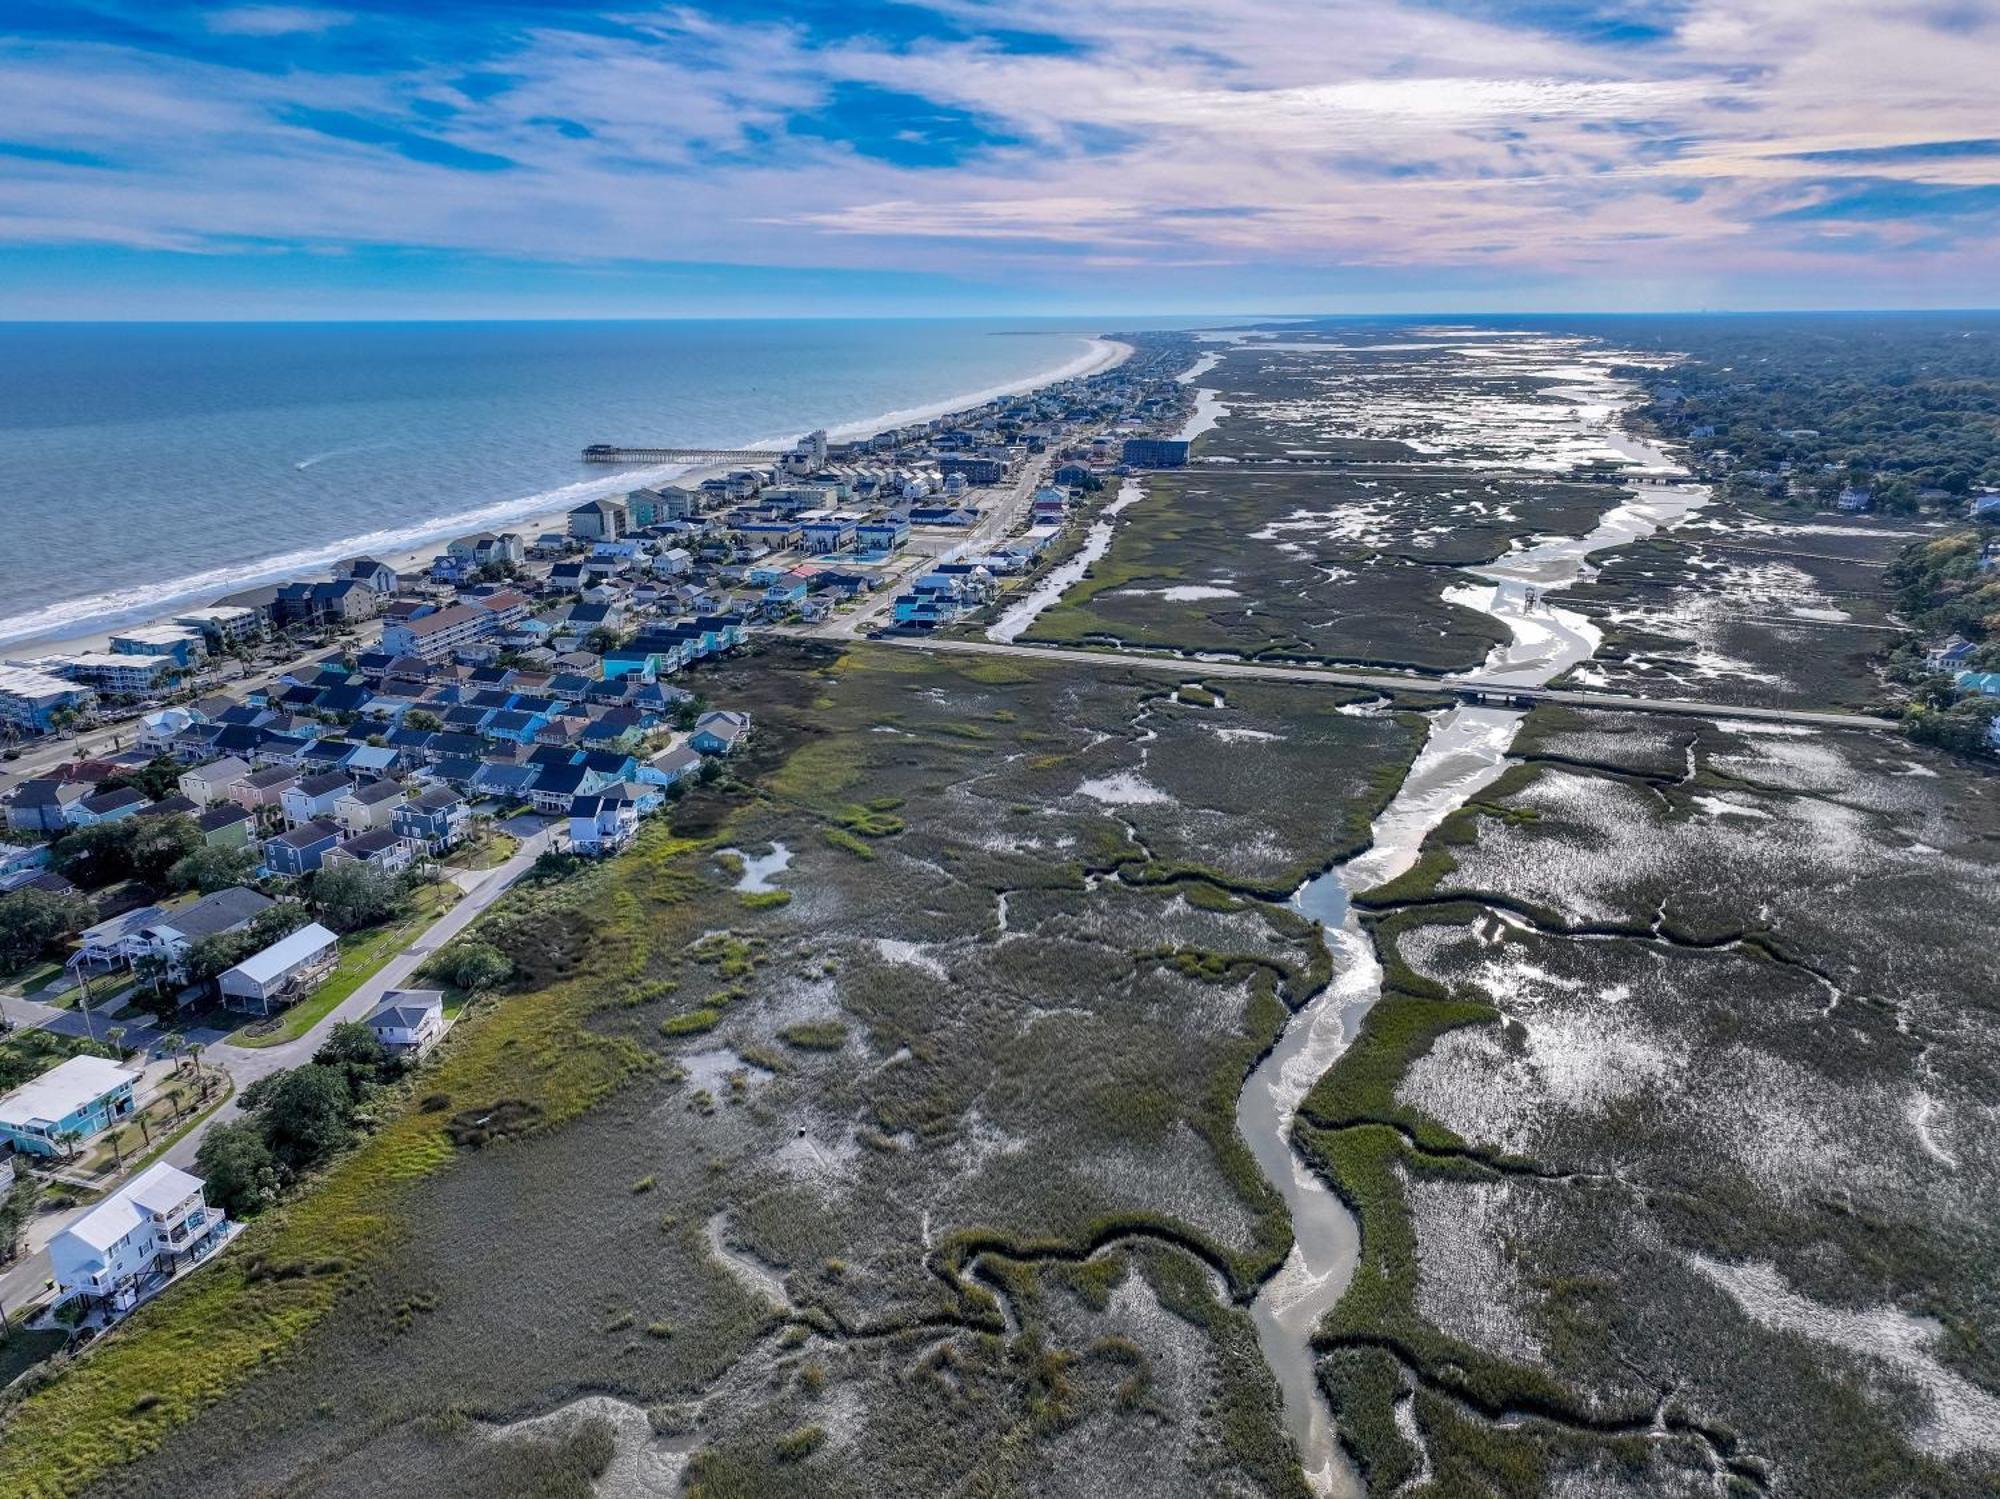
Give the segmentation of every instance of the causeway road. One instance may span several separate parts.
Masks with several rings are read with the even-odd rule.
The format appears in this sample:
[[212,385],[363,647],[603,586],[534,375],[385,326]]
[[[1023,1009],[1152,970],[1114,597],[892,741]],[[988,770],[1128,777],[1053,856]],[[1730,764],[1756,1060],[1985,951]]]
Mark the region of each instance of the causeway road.
[[1545,703],[1584,710],[1723,718],[1827,728],[1890,731],[1897,727],[1892,721],[1861,714],[1630,696],[1606,692],[1525,686],[1468,675],[1429,677],[1400,673],[1184,657],[1129,650],[1097,650],[1026,645],[915,635],[882,635],[879,643],[902,648],[1035,659],[1099,668],[1162,671],[1190,679],[1250,678],[1363,688],[1383,692],[1422,692],[1469,696],[1482,695],[1517,704]]

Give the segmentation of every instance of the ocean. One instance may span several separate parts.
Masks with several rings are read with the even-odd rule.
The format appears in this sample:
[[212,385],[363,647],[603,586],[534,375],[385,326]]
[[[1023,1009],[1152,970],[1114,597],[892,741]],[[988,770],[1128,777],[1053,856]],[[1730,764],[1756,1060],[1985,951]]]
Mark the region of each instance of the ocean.
[[1068,319],[281,324],[0,324],[0,646],[59,640],[150,617],[256,583],[307,573],[358,552],[388,553],[632,487],[675,470],[587,467],[577,456],[585,444],[764,446],[821,426],[841,437],[929,415],[1090,365],[1101,353],[1092,325]]

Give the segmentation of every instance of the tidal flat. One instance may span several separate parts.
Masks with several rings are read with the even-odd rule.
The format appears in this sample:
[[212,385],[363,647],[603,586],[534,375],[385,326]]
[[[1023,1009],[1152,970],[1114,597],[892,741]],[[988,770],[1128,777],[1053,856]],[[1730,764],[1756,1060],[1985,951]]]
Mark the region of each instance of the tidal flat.
[[1244,335],[1211,355],[1198,383],[1215,394],[1226,414],[1195,441],[1189,469],[1145,477],[1142,497],[1119,513],[1108,550],[1064,596],[1018,635],[1025,642],[1122,646],[1276,660],[1403,668],[1429,673],[1475,670],[1511,634],[1490,616],[1445,597],[1449,590],[1481,586],[1469,569],[1497,561],[1531,538],[1586,535],[1622,493],[1618,488],[1568,478],[1571,467],[1618,460],[1605,438],[1605,414],[1617,393],[1607,349],[1587,341],[1524,336],[1480,342],[1360,331]]
[[1987,1494],[2000,1471],[2000,1371],[1994,1357],[2000,1000],[1992,975],[1965,961],[2000,915],[2000,782],[1884,736],[1630,718],[1616,730],[1540,709],[1528,719],[1510,772],[1439,831],[1415,870],[1364,897],[1393,985],[1354,1047],[1307,1101],[1303,1134],[1362,1212],[1365,1260],[1354,1290],[1320,1331],[1324,1379],[1372,1487],[1426,1466],[1475,1492],[1633,1494],[1735,1490],[1791,1494]]
[[[695,685],[754,714],[750,747],[617,860],[514,893],[484,926],[522,977],[475,1009],[407,1100],[315,1189],[257,1224],[215,1274],[174,1289],[9,1416],[0,1479],[25,1493],[586,1496],[1158,1495],[1474,1497],[1984,1495],[2000,1480],[1999,991],[1981,958],[2000,915],[2000,781],[1894,736],[1732,718],[1739,702],[1823,708],[1872,701],[1885,528],[1714,504],[1616,426],[1628,353],[1579,335],[1345,325],[1228,334],[1190,375],[1211,415],[1188,470],[1134,480],[1103,552],[1021,640],[1178,650],[1177,676],[1099,652],[1084,664],[775,638]],[[1713,700],[1715,717],[1444,706],[1423,674],[1477,667],[1539,608],[1565,624],[1519,673]],[[1404,665],[1413,689],[1391,701],[1317,684],[1203,678],[1207,655]],[[1613,507],[1645,514],[1584,563],[1577,545]],[[1528,555],[1504,610],[1478,568]],[[1594,467],[1651,464],[1651,497]],[[1283,1106],[1241,1110],[1268,1068]]]
[[1723,704],[1867,710],[1890,698],[1879,676],[1879,660],[1902,635],[1883,579],[1886,566],[1908,542],[1935,533],[1936,525],[1907,517],[1823,516],[1715,501],[1671,532],[1601,556],[1597,576],[1564,593],[1564,607],[1582,610],[1604,631],[1604,645],[1594,658],[1573,668],[1559,684]]
[[[1308,688],[1244,683],[1219,694],[1145,674],[777,644],[712,685],[756,714],[757,750],[729,782],[693,795],[631,855],[509,902],[491,937],[636,1064],[624,1085],[567,1123],[464,1149],[415,1189],[378,1200],[381,1238],[327,1317],[285,1354],[97,1489],[123,1496],[278,1487],[297,1494],[587,1493],[600,1475],[648,1474],[701,1495],[940,1493],[962,1488],[1294,1495],[1304,1492],[1244,1304],[1290,1245],[1285,1212],[1233,1130],[1242,1077],[1293,1006],[1324,983],[1330,958],[1316,927],[1273,900],[1359,840],[1423,737],[1422,719]],[[439,1121],[534,1093],[538,1047],[520,1038],[517,1078],[439,1106]],[[764,877],[790,900],[743,895],[744,853],[783,844],[790,859]]]

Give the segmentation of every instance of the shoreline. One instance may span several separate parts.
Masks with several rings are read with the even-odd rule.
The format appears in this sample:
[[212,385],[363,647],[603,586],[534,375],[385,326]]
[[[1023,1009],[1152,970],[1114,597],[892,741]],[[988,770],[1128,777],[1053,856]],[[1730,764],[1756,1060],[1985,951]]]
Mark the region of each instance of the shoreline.
[[[175,614],[204,606],[221,595],[271,583],[320,576],[338,562],[357,556],[374,556],[401,573],[421,568],[449,538],[479,530],[514,529],[529,538],[546,530],[564,530],[569,509],[586,500],[660,482],[698,482],[728,472],[732,465],[672,464],[623,468],[601,477],[575,481],[534,494],[375,531],[257,561],[225,566],[128,591],[155,595],[122,607],[116,594],[60,601],[22,612],[21,619],[79,608],[106,597],[105,606],[79,615],[73,627],[60,623],[10,634],[0,620],[0,660],[59,652],[105,650],[112,634],[141,626],[170,623]],[[1082,352],[1059,366],[1018,380],[828,428],[830,438],[837,441],[974,409],[998,399],[1111,369],[1131,358],[1134,346],[1100,335],[1090,335]],[[753,439],[751,447],[786,446],[805,434]]]

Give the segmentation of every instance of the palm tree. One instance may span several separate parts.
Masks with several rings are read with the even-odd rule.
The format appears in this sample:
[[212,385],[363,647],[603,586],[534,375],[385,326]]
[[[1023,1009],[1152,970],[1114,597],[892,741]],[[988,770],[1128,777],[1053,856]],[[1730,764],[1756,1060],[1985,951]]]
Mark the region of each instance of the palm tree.
[[67,1129],[59,1132],[56,1138],[61,1148],[65,1160],[73,1158],[77,1145],[81,1142],[82,1136],[80,1132],[74,1129]]
[[106,1031],[106,1040],[122,1059],[123,1051],[122,1041],[126,1033],[125,1027],[113,1026]]
[[181,1054],[187,1049],[187,1043],[184,1037],[177,1033],[169,1033],[162,1038],[160,1045],[161,1053],[174,1059],[174,1069],[177,1074],[181,1071]]

